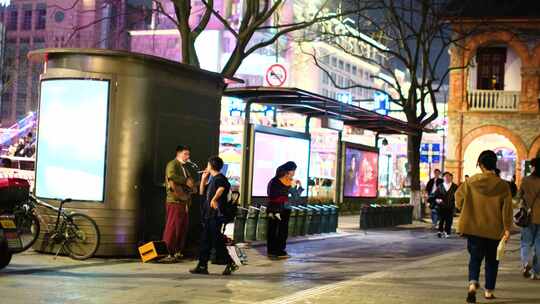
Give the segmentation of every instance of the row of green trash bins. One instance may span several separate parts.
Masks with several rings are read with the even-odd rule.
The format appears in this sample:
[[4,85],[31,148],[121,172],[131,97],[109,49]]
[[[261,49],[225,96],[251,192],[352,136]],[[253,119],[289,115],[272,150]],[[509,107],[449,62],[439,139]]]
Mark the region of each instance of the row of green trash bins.
[[[289,220],[288,231],[289,236],[301,236],[336,232],[338,226],[339,208],[334,205],[327,205],[300,205],[291,207],[291,215]],[[258,208],[250,205],[249,209],[239,208],[234,224],[234,239],[237,243],[266,240],[267,231],[268,217],[264,207]]]
[[406,224],[412,224],[413,220],[413,205],[388,205],[386,206],[382,205],[372,204],[370,205],[365,205],[361,208],[360,221],[360,229],[391,227]]

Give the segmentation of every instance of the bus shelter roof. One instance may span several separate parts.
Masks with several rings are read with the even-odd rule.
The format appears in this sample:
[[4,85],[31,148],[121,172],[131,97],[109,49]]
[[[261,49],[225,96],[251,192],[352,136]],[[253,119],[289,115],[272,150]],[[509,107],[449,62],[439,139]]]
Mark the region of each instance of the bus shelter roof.
[[276,87],[247,87],[229,88],[225,90],[224,95],[229,97],[233,97],[260,104],[271,105],[276,106],[287,112],[292,112],[307,115],[314,117],[327,117],[343,121],[345,125],[351,126],[376,132],[380,134],[414,134],[421,131],[430,132],[429,130],[417,125],[413,125],[395,118],[377,113],[360,107],[344,103],[328,97],[296,88]]

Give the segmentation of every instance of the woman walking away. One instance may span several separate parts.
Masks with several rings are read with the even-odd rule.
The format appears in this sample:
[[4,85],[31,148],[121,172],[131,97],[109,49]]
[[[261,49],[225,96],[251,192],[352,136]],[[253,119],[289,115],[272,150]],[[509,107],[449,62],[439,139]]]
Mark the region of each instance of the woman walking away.
[[457,230],[467,238],[467,247],[470,255],[469,266],[469,286],[467,298],[467,303],[476,303],[476,293],[479,286],[480,267],[485,258],[485,299],[495,299],[494,293],[499,264],[496,258],[498,245],[501,240],[507,241],[510,236],[510,229],[513,223],[512,210],[512,200],[509,185],[495,174],[497,160],[497,156],[493,151],[487,150],[480,154],[477,165],[482,173],[471,177],[459,187],[456,193],[456,205],[461,211]]
[[285,207],[289,200],[289,191],[293,184],[293,179],[297,166],[294,162],[289,161],[277,168],[275,177],[270,180],[268,184],[267,192],[269,199],[268,210],[269,218],[267,234],[267,254],[269,258],[288,258],[289,254],[285,251],[288,234],[288,224],[291,210]]
[[540,158],[536,158],[531,161],[532,174],[523,179],[519,193],[519,196],[522,200],[522,207],[530,211],[531,221],[528,227],[521,228],[521,259],[523,267],[523,276],[535,280],[540,280],[540,261],[538,261],[540,253],[540,166]]

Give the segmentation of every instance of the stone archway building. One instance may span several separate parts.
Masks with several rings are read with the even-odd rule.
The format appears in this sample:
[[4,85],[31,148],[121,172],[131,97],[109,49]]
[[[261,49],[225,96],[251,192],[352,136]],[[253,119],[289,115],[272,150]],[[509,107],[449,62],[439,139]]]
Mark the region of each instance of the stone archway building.
[[[450,66],[467,68],[453,70],[450,76],[448,114],[449,119],[448,152],[445,167],[456,174],[458,179],[462,181],[463,173],[464,154],[469,144],[482,135],[491,134],[498,134],[504,136],[513,143],[517,151],[516,175],[519,183],[522,169],[521,161],[536,156],[540,153],[540,116],[539,112],[540,84],[540,38],[532,38],[526,35],[520,35],[520,32],[529,31],[535,28],[540,28],[540,19],[531,20],[509,21],[498,19],[494,19],[489,22],[498,23],[511,30],[501,31],[486,31],[468,38],[463,48],[456,47],[450,50]],[[478,58],[485,49],[511,50],[519,59],[521,65],[519,70],[514,72],[506,71],[501,81],[508,80],[520,83],[520,91],[508,91],[503,83],[498,89],[494,87],[499,79],[493,75],[493,89],[480,88],[480,81],[475,81],[474,77],[482,77],[471,72],[474,67],[478,72],[488,70],[486,61]],[[491,24],[486,24],[492,28],[504,28]],[[503,61],[504,70],[508,68]]]

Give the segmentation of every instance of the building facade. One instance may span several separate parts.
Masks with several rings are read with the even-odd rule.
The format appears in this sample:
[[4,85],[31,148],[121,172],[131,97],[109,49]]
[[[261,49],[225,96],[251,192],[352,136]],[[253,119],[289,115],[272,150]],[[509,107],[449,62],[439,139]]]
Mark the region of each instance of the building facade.
[[143,4],[133,4],[128,0],[101,1],[87,0],[80,1],[60,0],[13,0],[6,6],[0,7],[0,23],[4,24],[6,29],[3,79],[4,87],[0,112],[0,120],[4,126],[10,125],[23,117],[29,112],[36,111],[38,102],[39,82],[39,76],[41,72],[41,65],[29,62],[27,58],[28,52],[35,49],[61,47],[119,49],[129,49],[127,30],[147,21],[143,13]]
[[464,47],[456,47],[451,50],[451,66],[468,68],[453,70],[450,77],[449,112],[449,143],[447,167],[458,174],[460,180],[465,175],[471,175],[477,172],[476,163],[478,155],[482,150],[489,149],[495,150],[499,157],[499,167],[502,171],[502,177],[509,180],[515,175],[519,182],[524,172],[524,161],[540,154],[540,115],[539,111],[540,83],[540,37],[537,31],[540,26],[540,15],[525,1],[515,1],[513,3],[489,10],[467,10],[465,16],[460,16],[460,25],[469,28],[475,27],[476,33],[466,39]]

